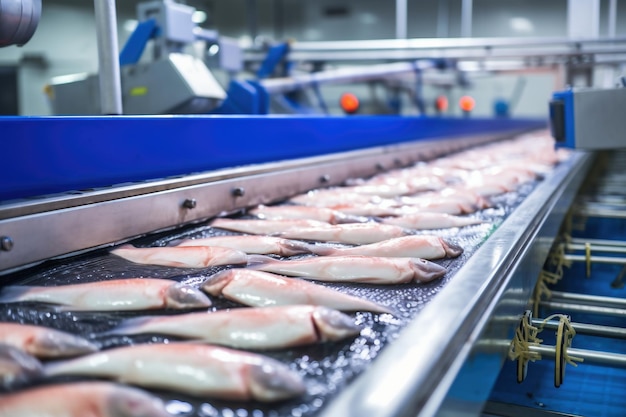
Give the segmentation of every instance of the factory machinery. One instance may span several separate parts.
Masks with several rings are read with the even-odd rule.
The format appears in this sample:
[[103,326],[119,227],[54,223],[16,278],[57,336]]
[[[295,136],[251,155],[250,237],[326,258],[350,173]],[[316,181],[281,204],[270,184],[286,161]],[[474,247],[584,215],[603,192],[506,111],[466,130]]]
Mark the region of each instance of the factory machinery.
[[[301,370],[314,388],[304,398],[271,405],[228,402],[163,393],[171,411],[184,415],[374,415],[379,416],[480,415],[485,404],[492,415],[509,415],[511,405],[572,412],[565,402],[553,406],[558,393],[543,399],[543,386],[529,387],[516,366],[528,367],[527,376],[552,381],[555,355],[562,372],[568,360],[585,359],[560,378],[561,391],[590,389],[577,373],[614,374],[599,391],[623,382],[624,357],[618,349],[609,354],[603,343],[577,344],[589,332],[607,337],[624,338],[619,319],[595,319],[597,314],[623,318],[622,270],[602,271],[603,265],[619,265],[622,231],[619,163],[622,155],[576,150],[542,179],[491,199],[493,207],[475,214],[485,225],[437,232],[465,247],[464,256],[441,262],[449,271],[444,279],[430,284],[409,284],[382,289],[356,285],[340,288],[384,303],[398,313],[396,318],[360,312],[355,317],[365,330],[354,340],[269,354]],[[443,157],[470,148],[545,128],[544,121],[386,117],[201,116],[103,117],[2,118],[0,124],[7,136],[23,139],[6,144],[3,160],[8,175],[3,178],[0,230],[1,239],[0,264],[3,284],[55,285],[132,275],[166,277],[191,281],[210,275],[215,269],[192,270],[184,268],[134,266],[109,255],[109,249],[127,241],[139,246],[162,246],[176,239],[212,234],[209,222],[216,216],[242,217],[247,207],[277,203],[308,190],[333,186]],[[160,339],[100,338],[93,336],[124,317],[119,315],[92,316],[86,313],[57,313],[27,304],[2,307],[2,320],[52,326],[95,337],[104,347]],[[537,298],[535,286],[555,274],[554,253],[561,249],[560,280]],[[606,416],[623,406],[621,395],[603,399]],[[579,333],[572,339],[570,333],[553,343],[546,335],[566,326]],[[593,217],[611,217],[617,226],[600,226]],[[513,342],[523,322],[527,324],[522,344]],[[584,217],[587,230],[600,233],[583,235],[577,229]],[[499,396],[499,391],[518,393],[523,400]],[[553,318],[543,323],[554,312],[568,314],[568,319]],[[585,279],[584,268],[590,268],[592,277]],[[606,173],[589,174],[606,167]],[[586,177],[591,181],[579,191]]]
[[[624,347],[624,228],[623,153],[605,150],[623,147],[619,130],[622,89],[600,94],[580,89],[557,93],[551,106],[552,130],[557,142],[577,149],[540,178],[489,198],[492,205],[471,215],[479,225],[432,232],[464,247],[461,257],[436,261],[448,270],[441,280],[381,287],[359,284],[341,284],[339,290],[385,304],[394,314],[353,313],[352,317],[361,327],[360,335],[343,341],[265,352],[304,376],[308,389],[302,397],[272,404],[220,400],[161,390],[153,391],[165,400],[169,413],[182,416],[495,416],[564,415],[621,416],[626,406],[622,393],[626,379]],[[128,242],[140,247],[165,246],[182,239],[225,233],[209,225],[216,218],[249,218],[248,208],[279,203],[310,190],[353,184],[368,178],[525,135],[545,135],[546,123],[539,120],[378,116],[338,117],[178,115],[174,116],[1,117],[0,131],[6,139],[0,159],[5,167],[0,189],[0,279],[4,285],[59,285],[135,276],[166,278],[194,284],[222,268],[197,269],[136,265],[111,255],[110,250]],[[42,325],[82,335],[105,349],[136,343],[166,341],[162,336],[112,336],[105,333],[130,314],[121,312],[95,313],[58,311],[35,303],[0,304],[0,321]],[[297,84],[315,84],[314,77],[266,82],[266,87],[283,93]],[[595,140],[594,122],[600,116],[606,134]],[[221,92],[207,101],[193,102],[206,109],[223,97]],[[233,303],[215,298],[216,310],[238,307]],[[170,60],[165,66],[168,70],[186,68]],[[578,49],[562,56],[581,55]]]

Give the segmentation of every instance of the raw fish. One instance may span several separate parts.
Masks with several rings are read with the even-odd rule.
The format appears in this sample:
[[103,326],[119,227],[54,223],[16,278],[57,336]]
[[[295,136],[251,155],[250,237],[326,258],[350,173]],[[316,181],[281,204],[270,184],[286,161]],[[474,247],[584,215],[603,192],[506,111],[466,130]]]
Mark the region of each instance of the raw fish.
[[387,240],[371,244],[352,247],[338,248],[314,246],[314,250],[318,255],[335,256],[342,256],[353,255],[385,257],[404,257],[428,259],[428,260],[449,257],[457,257],[463,252],[462,248],[443,239],[437,236],[427,235],[411,235]]
[[13,346],[5,344],[0,344],[0,383],[3,388],[10,388],[23,383],[27,382],[40,375],[43,369],[41,362],[24,351]]
[[111,251],[112,254],[116,255],[135,263],[177,267],[200,268],[204,268],[212,266],[240,264],[246,262],[246,254],[240,251],[228,248],[220,247],[157,247],[139,248],[129,245],[125,245]]
[[390,311],[381,305],[303,280],[295,278],[287,278],[266,272],[240,268],[220,271],[209,278],[200,286],[203,290],[214,296],[221,295],[228,299],[247,305],[257,307],[265,307],[279,305],[292,305],[303,304],[323,306],[344,311],[370,311],[382,313],[389,313]]
[[299,219],[267,220],[248,220],[242,219],[238,220],[218,218],[211,222],[211,226],[218,228],[245,233],[261,235],[266,235],[289,230],[306,227],[324,227],[331,225],[328,223],[315,220]]
[[261,308],[241,308],[205,313],[194,313],[172,316],[140,317],[126,320],[106,334],[159,334],[175,336],[243,349],[277,349],[328,341],[334,341],[358,334],[360,330],[350,317],[338,311],[324,307],[298,305],[296,306],[280,306]]
[[251,235],[227,235],[223,236],[217,236],[205,238],[184,240],[178,245],[179,247],[196,246],[212,246],[225,247],[239,250],[248,254],[274,254],[286,257],[300,254],[311,253],[309,244],[276,237]]
[[288,260],[282,261],[260,255],[251,255],[249,267],[258,270],[290,276],[304,277],[315,280],[335,282],[356,282],[376,284],[397,284],[415,281],[420,282],[428,282],[441,277],[446,274],[446,269],[439,265],[420,258],[392,258],[361,256],[314,257],[298,260]]
[[0,294],[0,302],[7,303],[15,302],[32,301],[54,304],[58,306],[57,310],[68,311],[120,311],[171,308],[176,309],[204,308],[211,306],[211,300],[199,290],[191,286],[165,279],[143,278],[130,278],[50,287],[24,286],[13,286],[5,287]]
[[51,364],[44,368],[47,376],[74,375],[108,378],[148,388],[165,389],[201,397],[210,397],[233,400],[255,400],[267,402],[282,400],[300,395],[305,392],[305,386],[300,376],[278,361],[262,355],[207,345],[192,343],[156,344],[136,345],[111,349],[80,358]]
[[30,325],[14,323],[0,323],[0,343],[12,346],[22,350],[29,354],[39,358],[46,358],[65,357],[85,354],[94,352],[98,350],[97,346],[83,338],[64,332],[41,326]]
[[398,226],[410,229],[421,230],[427,230],[457,227],[479,224],[483,222],[474,218],[455,216],[443,213],[416,213],[414,214],[409,214],[396,217],[388,217],[380,220],[381,223]]
[[286,238],[316,241],[345,243],[358,245],[378,242],[396,237],[404,236],[412,233],[408,230],[398,226],[380,224],[371,222],[373,223],[359,223],[336,225],[332,225],[325,227],[314,227],[294,229],[283,232],[275,235]]
[[260,205],[248,212],[263,219],[270,220],[303,219],[315,220],[332,224],[361,222],[368,221],[366,219],[348,215],[338,211],[323,207],[304,206],[292,205],[286,205],[270,206]]
[[82,382],[78,383],[67,383],[34,388],[11,394],[6,394],[0,397],[0,417],[171,417],[160,399],[152,395],[138,389],[106,382]]

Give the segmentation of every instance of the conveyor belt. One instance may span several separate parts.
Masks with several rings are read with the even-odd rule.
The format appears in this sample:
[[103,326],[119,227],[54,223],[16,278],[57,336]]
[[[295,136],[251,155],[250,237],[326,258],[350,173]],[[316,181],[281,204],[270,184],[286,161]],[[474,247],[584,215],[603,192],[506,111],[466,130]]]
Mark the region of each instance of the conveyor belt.
[[[551,236],[544,229],[546,219],[551,215],[562,216],[569,191],[577,187],[591,159],[588,154],[576,154],[544,180],[526,185],[515,192],[493,198],[494,207],[476,214],[489,223],[464,228],[458,234],[452,230],[436,233],[460,243],[466,251],[459,259],[440,261],[449,271],[443,280],[428,284],[381,287],[362,285],[323,284],[387,305],[397,313],[393,316],[387,314],[355,313],[356,321],[364,327],[359,337],[349,341],[268,353],[299,371],[310,384],[309,393],[302,398],[272,406],[215,401],[202,401],[181,395],[158,393],[168,400],[170,409],[186,416],[302,416],[318,414],[321,409],[324,416],[349,415],[397,416],[409,414],[431,415],[443,404],[448,390],[478,336],[484,329],[499,300],[507,296],[514,272],[524,268],[524,260],[539,236]],[[73,258],[49,261],[38,267],[13,273],[3,277],[6,283],[31,285],[57,285],[119,277],[147,276],[172,278],[182,282],[196,284],[220,268],[198,270],[133,265],[100,249]],[[136,315],[129,313],[60,313],[45,307],[29,305],[15,305],[0,311],[0,320],[44,325],[80,334],[97,341],[105,348],[142,342],[163,341],[163,337],[144,336],[116,337],[97,335],[115,326],[122,319]],[[131,242],[140,246],[163,245],[182,237],[200,237],[225,232],[200,224],[155,235],[150,235]],[[514,308],[524,304],[530,284],[526,282],[521,293],[513,295]],[[236,304],[218,299],[214,308],[237,308]],[[541,248],[532,256],[540,256],[546,242],[539,242]]]

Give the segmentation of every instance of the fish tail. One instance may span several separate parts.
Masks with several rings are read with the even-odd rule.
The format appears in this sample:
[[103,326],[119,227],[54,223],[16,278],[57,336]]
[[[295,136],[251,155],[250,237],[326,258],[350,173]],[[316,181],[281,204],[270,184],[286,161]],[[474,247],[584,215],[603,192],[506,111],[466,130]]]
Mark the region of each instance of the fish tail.
[[271,263],[275,261],[275,259],[271,257],[263,255],[248,255],[247,260],[247,267],[254,269],[266,264]]
[[154,318],[146,316],[147,317],[142,317],[130,318],[122,321],[115,327],[105,332],[99,333],[100,336],[123,335],[137,334],[142,332],[145,325],[149,324]]
[[26,296],[32,287],[15,285],[16,286],[8,286],[3,288],[0,292],[0,303],[11,303],[23,301],[27,300]]

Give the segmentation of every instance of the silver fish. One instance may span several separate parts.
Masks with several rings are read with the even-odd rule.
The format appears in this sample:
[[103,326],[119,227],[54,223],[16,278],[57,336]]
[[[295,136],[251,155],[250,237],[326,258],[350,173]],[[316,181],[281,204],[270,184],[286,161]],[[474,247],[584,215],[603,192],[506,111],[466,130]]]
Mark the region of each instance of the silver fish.
[[77,359],[50,364],[45,367],[46,376],[75,375],[113,379],[147,388],[166,389],[203,398],[207,396],[223,399],[248,401],[252,399],[267,402],[283,400],[304,394],[306,388],[300,376],[285,365],[266,356],[213,346],[189,343],[135,345],[111,349]]
[[270,273],[242,268],[236,268],[219,272],[208,278],[201,286],[203,290],[214,296],[221,295],[228,299],[247,305],[257,307],[265,307],[281,305],[293,305],[302,304],[323,306],[344,311],[370,311],[382,313],[390,313],[391,311],[381,305],[303,280],[295,278],[286,278]]
[[179,247],[198,246],[214,246],[232,248],[250,254],[274,254],[287,257],[299,254],[311,253],[309,244],[277,237],[252,235],[226,235],[224,236],[217,236],[205,238],[184,240],[178,245]]
[[313,246],[313,250],[319,255],[334,256],[344,256],[353,255],[387,257],[403,257],[420,258],[429,260],[447,257],[457,257],[464,251],[461,247],[445,240],[437,236],[427,235],[410,235],[391,239],[375,243],[360,246],[339,248],[318,246]]
[[169,308],[178,309],[205,308],[211,306],[211,300],[199,290],[191,286],[166,279],[144,278],[129,278],[49,287],[33,286],[7,286],[0,293],[0,303],[27,302],[41,302],[55,305],[57,311],[122,311]]
[[282,261],[260,255],[251,255],[248,268],[290,276],[304,277],[315,280],[334,282],[356,282],[376,284],[397,284],[415,281],[420,282],[428,282],[441,277],[446,274],[446,269],[438,264],[419,258],[392,258],[361,256],[312,257],[298,260],[288,260]]
[[0,417],[164,417],[173,417],[166,411],[164,403],[158,398],[138,389],[106,382],[81,382],[77,383],[67,383],[33,388],[0,397]]
[[42,373],[43,369],[41,362],[24,351],[13,346],[5,344],[0,344],[0,383],[3,388],[11,388],[29,381],[37,377]]
[[40,358],[49,358],[73,356],[94,352],[98,350],[97,346],[85,339],[68,333],[40,326],[12,323],[0,323],[0,343],[9,345],[22,350],[33,356]]
[[204,268],[212,266],[241,264],[246,262],[246,254],[240,251],[228,248],[220,247],[157,247],[139,248],[129,245],[125,245],[111,251],[112,254],[119,256],[134,263],[177,267],[200,268]]
[[278,236],[286,238],[315,241],[332,242],[360,245],[378,242],[396,237],[404,236],[411,234],[411,232],[399,226],[387,225],[376,223],[355,223],[351,224],[332,225],[325,227],[314,227],[295,229],[275,234]]
[[384,224],[393,225],[416,230],[429,230],[456,227],[462,227],[484,223],[482,221],[474,218],[457,216],[441,213],[430,213],[424,212],[420,213],[408,214],[395,217],[387,217],[379,220]]
[[261,205],[249,210],[249,213],[263,219],[268,220],[306,219],[324,222],[331,224],[366,222],[368,219],[356,216],[351,216],[329,208],[322,207],[291,205],[284,205],[270,206]]
[[205,313],[194,313],[172,316],[142,317],[126,320],[106,334],[159,334],[175,336],[221,345],[244,349],[276,349],[342,339],[357,334],[360,330],[350,317],[338,311],[324,307],[299,305],[258,308],[241,308]]
[[310,227],[327,227],[331,224],[315,220],[299,219],[265,220],[225,219],[221,217],[210,222],[212,227],[244,233],[262,235],[269,235],[280,232],[297,228]]

